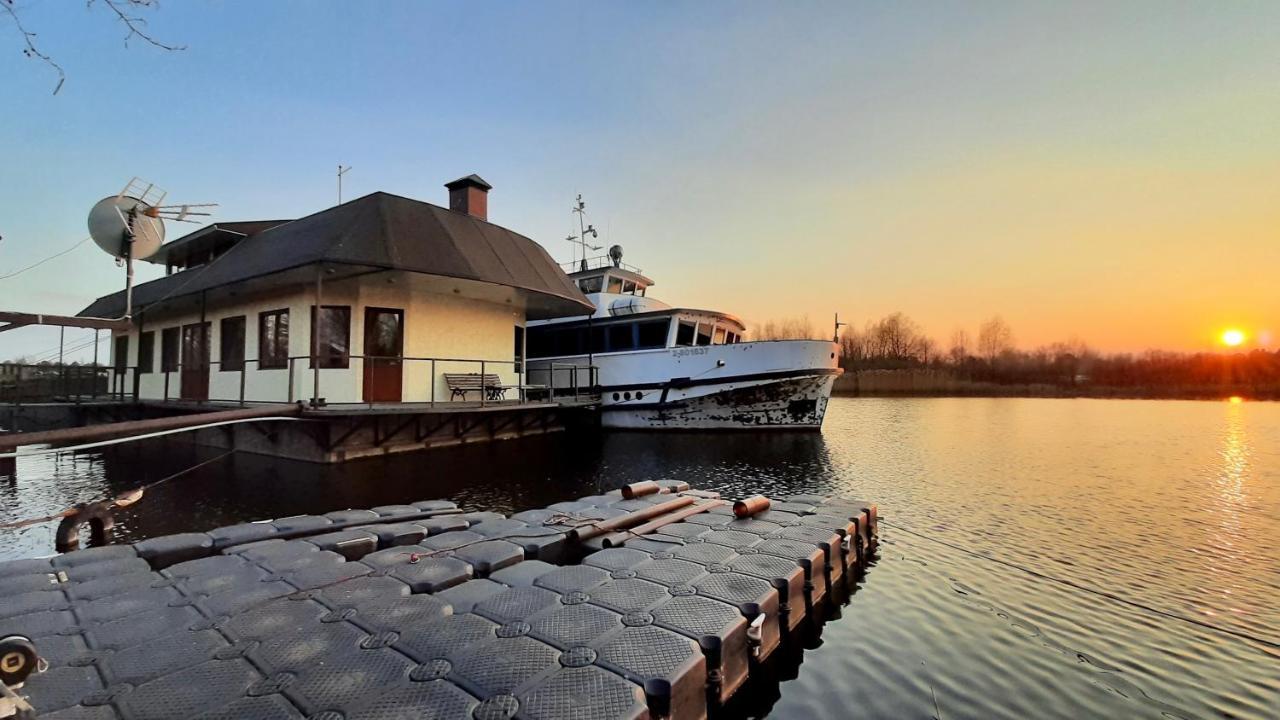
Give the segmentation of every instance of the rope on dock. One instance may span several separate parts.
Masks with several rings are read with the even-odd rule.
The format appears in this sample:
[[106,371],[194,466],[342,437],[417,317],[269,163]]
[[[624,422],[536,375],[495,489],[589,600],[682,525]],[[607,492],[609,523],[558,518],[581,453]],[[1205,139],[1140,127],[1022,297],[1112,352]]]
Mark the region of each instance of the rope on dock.
[[1073,589],[1100,597],[1156,615],[1194,625],[1212,631],[1274,649],[1280,650],[1280,642],[1248,633],[1158,608],[1103,590],[1078,583],[1068,579],[1055,576],[1006,560],[972,550],[951,542],[933,537],[927,534],[904,527],[881,518],[879,522],[900,531],[941,545],[978,559],[992,562],[1027,574],[1040,579],[1054,582]]
[[72,446],[22,451],[16,450],[12,452],[0,453],[0,459],[41,456],[84,450],[164,436],[179,433],[249,422],[282,421],[307,421],[307,419],[281,416],[268,416],[242,419],[228,420],[181,428],[164,430]]

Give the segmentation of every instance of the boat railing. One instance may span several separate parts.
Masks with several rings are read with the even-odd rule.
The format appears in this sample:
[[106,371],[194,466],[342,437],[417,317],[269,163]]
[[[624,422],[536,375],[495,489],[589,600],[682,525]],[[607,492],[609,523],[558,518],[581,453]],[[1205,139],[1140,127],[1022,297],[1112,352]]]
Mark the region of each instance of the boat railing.
[[612,258],[606,254],[571,262],[560,263],[561,269],[568,274],[604,268],[615,267],[642,275],[642,270],[635,266],[621,262],[615,264]]

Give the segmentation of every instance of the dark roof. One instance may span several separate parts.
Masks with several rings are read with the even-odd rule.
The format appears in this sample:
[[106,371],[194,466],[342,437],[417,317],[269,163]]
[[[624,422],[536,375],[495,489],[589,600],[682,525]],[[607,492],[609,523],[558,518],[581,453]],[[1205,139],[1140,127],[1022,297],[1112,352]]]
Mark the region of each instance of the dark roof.
[[487,191],[493,187],[477,174],[472,174],[445,184],[446,188],[451,190],[462,187],[471,186],[479,187]]
[[[244,238],[211,263],[135,286],[133,298],[136,313],[151,304],[315,264],[356,266],[373,270],[397,270],[478,281],[522,289],[541,296],[537,318],[562,317],[594,312],[594,307],[540,245],[525,236],[460,212],[379,191],[321,212],[273,227]],[[124,292],[104,296],[80,312],[80,316],[115,317],[124,313]]]
[[237,221],[212,224],[164,244],[158,252],[145,260],[154,263],[163,264],[171,260],[186,262],[190,257],[202,254],[220,246],[233,244],[243,237],[252,235],[290,221],[282,220]]

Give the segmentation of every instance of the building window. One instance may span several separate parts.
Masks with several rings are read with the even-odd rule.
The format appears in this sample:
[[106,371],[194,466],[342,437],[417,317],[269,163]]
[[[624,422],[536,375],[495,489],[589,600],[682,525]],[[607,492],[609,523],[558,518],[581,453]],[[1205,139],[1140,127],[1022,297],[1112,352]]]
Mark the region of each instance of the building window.
[[311,367],[330,368],[348,368],[350,352],[350,306],[321,306],[317,328],[316,307],[311,307],[311,330],[316,340],[316,357],[311,360]]
[[161,372],[173,372],[179,370],[180,336],[180,329],[176,327],[163,329],[161,339]]
[[240,371],[244,369],[246,329],[246,316],[236,316],[222,319],[220,323],[220,342],[219,367],[220,371]]
[[277,369],[287,367],[289,355],[288,345],[289,323],[289,309],[282,309],[259,313],[259,349],[258,356],[260,369]]
[[155,335],[154,331],[140,333],[139,340],[137,366],[137,372],[141,374],[153,372]]
[[127,335],[122,335],[115,338],[114,344],[113,361],[115,371],[119,373],[124,373],[127,369],[129,339]]
[[690,322],[680,321],[677,331],[675,346],[691,346],[694,344],[696,325]]
[[525,352],[525,328],[520,326],[514,326],[514,348],[513,357],[515,361],[514,372],[518,374],[523,373],[523,363]]

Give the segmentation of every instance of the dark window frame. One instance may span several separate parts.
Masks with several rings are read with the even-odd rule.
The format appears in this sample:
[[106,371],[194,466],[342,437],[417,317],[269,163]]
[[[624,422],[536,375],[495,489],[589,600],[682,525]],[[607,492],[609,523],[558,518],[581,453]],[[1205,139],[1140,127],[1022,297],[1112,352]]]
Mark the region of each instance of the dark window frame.
[[113,345],[113,368],[116,372],[121,373],[126,372],[128,368],[129,334],[123,334],[114,338]]
[[[697,334],[696,331],[697,323],[684,320],[679,320],[676,335],[675,346],[682,347],[687,347],[694,346]],[[684,332],[687,331],[687,336]]]
[[[287,367],[289,362],[289,308],[259,312],[258,317],[258,369],[282,369]],[[270,343],[267,338],[269,325],[273,331]]]
[[[243,315],[221,318],[219,325],[219,372],[239,372],[245,368],[245,362],[247,335],[247,317]],[[238,332],[228,332],[228,328],[238,326]],[[231,339],[238,334],[238,343]]]
[[174,326],[162,329],[161,340],[161,372],[165,373],[178,371],[180,367],[181,337],[181,327]]
[[154,372],[155,348],[155,331],[146,331],[139,334],[137,369],[137,374],[148,374]]
[[[345,321],[341,326],[346,334],[340,352],[328,352],[332,347],[332,343],[326,342],[328,334],[323,334],[317,338],[317,308],[313,304],[310,308],[310,327],[311,337],[317,340],[309,348],[309,367],[315,369],[319,360],[319,369],[348,369],[350,365],[351,345],[351,305],[320,305],[321,312],[334,311],[339,314],[345,314]],[[315,348],[315,355],[311,356],[311,348]]]

